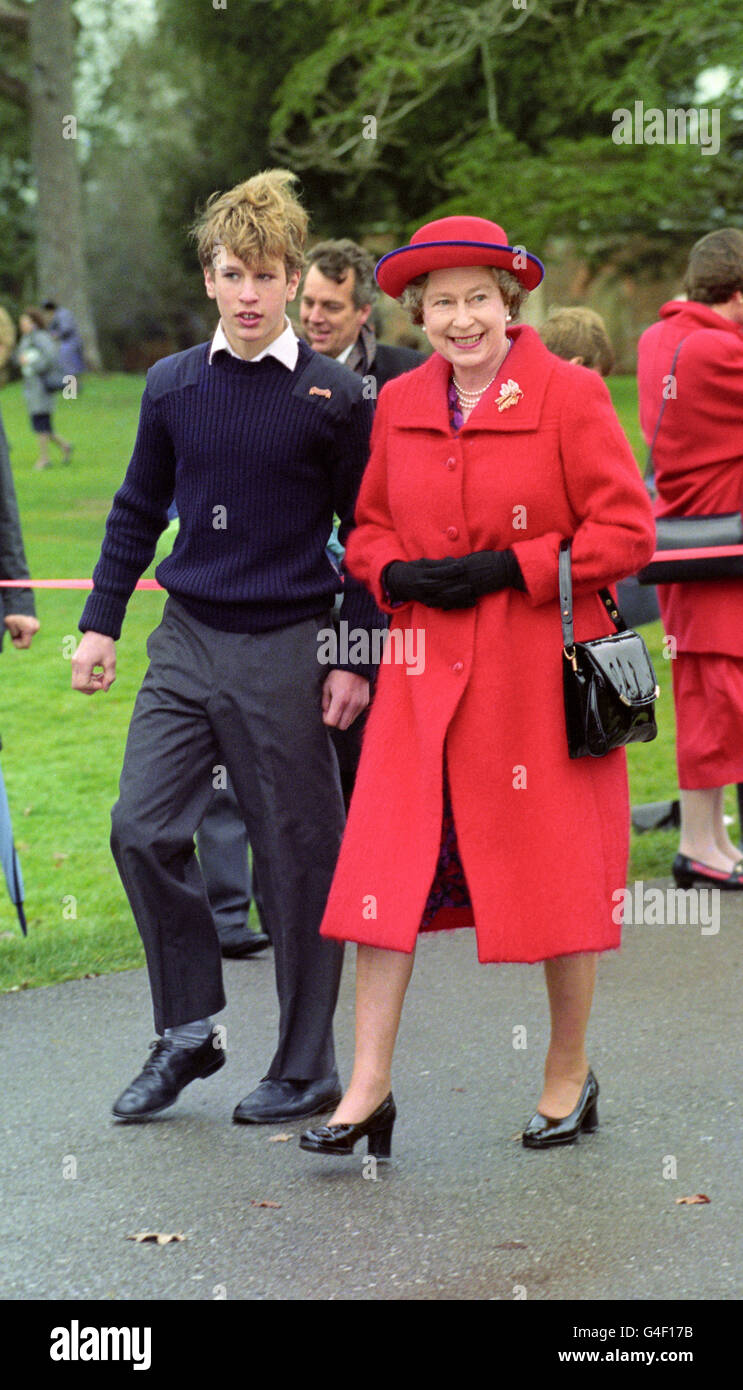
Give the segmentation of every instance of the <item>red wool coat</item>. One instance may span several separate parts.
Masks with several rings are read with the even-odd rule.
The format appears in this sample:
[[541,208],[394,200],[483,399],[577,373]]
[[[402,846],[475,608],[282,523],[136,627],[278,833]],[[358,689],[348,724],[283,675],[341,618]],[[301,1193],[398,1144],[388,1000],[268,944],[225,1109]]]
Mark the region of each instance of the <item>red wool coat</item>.
[[[657,515],[700,515],[739,511],[743,508],[743,331],[708,306],[694,301],[670,301],[660,310],[660,321],[644,332],[638,346],[638,382],[641,425],[648,445],[653,439],[663,398],[664,381],[670,374],[676,347],[683,340],[675,371],[676,394],[668,397],[653,454],[658,495]],[[666,632],[676,637],[678,651],[723,653],[743,659],[743,579],[658,586],[659,603]]]
[[[455,438],[449,424],[447,400],[448,363],[436,353],[423,366],[389,383],[380,394],[366,470],[345,561],[391,616],[390,650],[398,628],[425,642],[425,668],[417,674],[398,661],[382,665],[344,838],[321,930],[323,935],[411,952],[438,858],[441,828],[444,742],[459,849],[474,910],[445,910],[452,925],[475,924],[480,961],[527,961],[618,946],[620,934],[611,893],[625,886],[630,825],[624,750],[600,759],[568,759],[562,698],[562,644],[558,597],[558,548],[561,537],[573,536],[576,635],[580,639],[613,630],[595,590],[640,568],[654,552],[652,508],[599,375],[550,355],[533,329],[518,326],[509,333],[514,344],[494,385]],[[413,603],[391,610],[380,589],[380,573],[389,561],[466,554],[476,550],[509,547],[517,554],[528,592],[508,590],[483,597],[474,608],[448,612]],[[496,402],[502,380],[514,379],[523,394],[515,405],[499,412]]]

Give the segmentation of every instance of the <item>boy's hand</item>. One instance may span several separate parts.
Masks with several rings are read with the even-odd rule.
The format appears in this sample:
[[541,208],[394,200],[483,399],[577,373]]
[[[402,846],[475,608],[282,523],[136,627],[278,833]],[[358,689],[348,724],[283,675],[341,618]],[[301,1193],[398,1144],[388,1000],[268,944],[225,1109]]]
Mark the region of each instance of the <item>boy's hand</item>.
[[331,671],[324,682],[322,696],[323,723],[346,731],[369,702],[369,680],[354,673],[336,669]]
[[83,693],[94,694],[100,690],[108,691],[115,680],[116,656],[114,639],[104,634],[88,631],[83,636],[72,658],[72,688]]

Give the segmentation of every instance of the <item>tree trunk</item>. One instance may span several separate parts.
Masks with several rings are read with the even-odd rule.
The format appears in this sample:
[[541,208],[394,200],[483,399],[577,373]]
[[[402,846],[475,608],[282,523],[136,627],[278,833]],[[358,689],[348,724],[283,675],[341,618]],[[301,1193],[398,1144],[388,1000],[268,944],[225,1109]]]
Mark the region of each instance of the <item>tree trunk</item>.
[[86,283],[81,181],[78,159],[73,80],[74,74],[74,39],[70,0],[35,0],[30,8],[31,74],[31,148],[37,188],[37,270],[40,299],[50,298],[74,312],[84,343],[87,362],[92,369],[100,368],[100,357]]

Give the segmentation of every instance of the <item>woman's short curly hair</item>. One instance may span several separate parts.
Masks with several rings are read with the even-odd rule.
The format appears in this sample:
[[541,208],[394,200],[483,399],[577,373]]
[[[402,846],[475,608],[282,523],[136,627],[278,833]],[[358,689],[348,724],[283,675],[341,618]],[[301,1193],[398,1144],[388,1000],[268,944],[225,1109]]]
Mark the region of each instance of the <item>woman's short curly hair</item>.
[[212,195],[190,229],[190,236],[195,242],[202,267],[212,267],[221,248],[227,249],[247,264],[258,265],[273,260],[283,261],[288,277],[304,266],[304,251],[309,219],[292,188],[298,177],[286,169],[269,169],[257,174],[226,192]]
[[[491,266],[485,267],[492,275],[493,279],[501,294],[506,307],[514,319],[529,292],[510,272]],[[419,325],[423,324],[423,297],[428,279],[428,272],[410,281],[400,297],[400,303],[408,312],[414,324]]]

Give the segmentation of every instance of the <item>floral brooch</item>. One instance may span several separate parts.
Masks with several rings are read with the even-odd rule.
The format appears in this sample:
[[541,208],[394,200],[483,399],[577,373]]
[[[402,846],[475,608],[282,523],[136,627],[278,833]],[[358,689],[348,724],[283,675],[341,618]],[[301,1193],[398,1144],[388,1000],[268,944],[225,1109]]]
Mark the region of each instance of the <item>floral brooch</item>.
[[506,382],[502,383],[497,400],[497,407],[499,412],[517,404],[524,394],[516,381],[509,378]]

